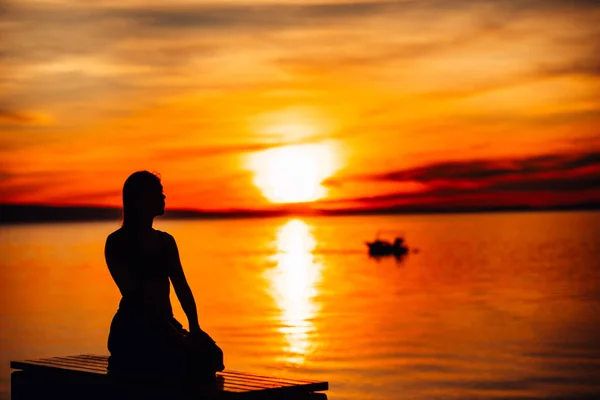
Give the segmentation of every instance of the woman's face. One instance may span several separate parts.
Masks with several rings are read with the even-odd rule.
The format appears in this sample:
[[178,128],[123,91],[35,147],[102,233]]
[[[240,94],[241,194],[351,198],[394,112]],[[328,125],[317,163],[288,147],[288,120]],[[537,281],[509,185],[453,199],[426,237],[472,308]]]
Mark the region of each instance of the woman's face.
[[162,215],[164,214],[166,202],[165,203],[166,196],[164,192],[162,184],[158,183],[155,193],[154,190],[151,196],[152,198],[151,203],[154,205],[155,215]]
[[152,217],[156,216],[163,215],[165,210],[165,201],[166,197],[163,192],[163,186],[158,181],[155,186],[149,187],[142,197],[139,200],[140,202],[137,207],[145,215],[152,216]]

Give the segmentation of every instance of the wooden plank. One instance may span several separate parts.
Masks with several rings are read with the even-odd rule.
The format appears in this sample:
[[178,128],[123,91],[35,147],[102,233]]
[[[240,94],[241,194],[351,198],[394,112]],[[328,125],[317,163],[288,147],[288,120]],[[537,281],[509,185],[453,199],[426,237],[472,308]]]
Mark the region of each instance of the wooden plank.
[[258,382],[246,381],[235,380],[227,378],[223,380],[225,386],[229,385],[238,386],[242,386],[254,389],[264,389],[282,387],[280,386],[266,384]]
[[15,369],[28,370],[32,368],[39,370],[40,368],[44,368],[48,370],[53,370],[56,372],[66,372],[71,371],[75,372],[88,374],[93,375],[102,375],[97,371],[91,371],[88,369],[76,367],[70,367],[66,368],[63,366],[58,366],[52,362],[48,362],[39,360],[27,360],[22,362],[11,362],[11,368]]
[[272,385],[267,386],[273,388],[278,388],[276,389],[282,388],[290,391],[291,392],[312,392],[317,391],[328,390],[328,382],[318,382],[313,384],[293,385],[288,384]]
[[[251,373],[242,371],[232,370],[227,369],[224,372],[257,377],[263,377],[275,379],[279,379],[288,381],[309,383],[313,383],[318,382],[313,380],[300,379],[284,378],[273,376],[268,376]],[[68,356],[73,357],[89,359],[93,359],[99,361],[107,362],[109,356],[103,355],[85,354],[81,354],[76,356]]]
[[223,386],[222,391],[232,391],[251,392],[261,390],[266,389],[261,387],[248,386],[241,384],[232,383],[228,382],[225,382]]
[[103,373],[104,371],[102,368],[94,366],[86,365],[79,365],[73,364],[69,362],[64,362],[59,360],[51,359],[38,359],[34,360],[27,360],[27,362],[40,362],[48,364],[60,369],[79,369],[88,371],[91,373]]
[[315,384],[293,385],[289,384],[275,384],[268,382],[260,381],[233,379],[225,376],[225,385],[232,384],[255,387],[257,391],[258,390],[262,391],[267,390],[283,390],[290,393],[305,393],[312,392],[320,390]]
[[[223,376],[249,377],[247,379],[263,380],[277,384],[295,385],[318,384],[322,384],[327,382],[320,382],[311,380],[290,378],[283,378],[272,376],[268,376],[233,370],[225,370],[216,374]],[[88,360],[97,363],[107,363],[108,356],[86,354],[82,354],[77,356],[70,356]],[[323,391],[328,389],[319,389]]]
[[227,370],[223,372],[241,375],[256,377],[285,380],[288,381],[292,381],[296,383],[315,383],[316,381],[300,379],[285,378],[281,378],[273,376],[266,376],[252,373],[234,370]]
[[268,388],[268,386],[242,382],[236,381],[231,381],[221,378],[216,377],[215,382],[216,386],[241,388],[242,389],[251,391],[252,390],[258,390]]
[[299,381],[292,379],[279,378],[273,377],[269,377],[260,375],[248,374],[239,374],[237,371],[233,372],[226,370],[225,371],[217,373],[223,376],[230,377],[234,377],[242,379],[255,380],[266,381],[271,382],[276,384],[295,385],[302,385],[320,383],[315,381]]
[[80,357],[82,357],[90,359],[103,360],[108,360],[108,356],[107,355],[103,355],[85,354],[81,354],[77,356]]
[[68,360],[64,360],[57,358],[48,358],[44,359],[32,360],[37,361],[55,364],[59,368],[65,369],[74,368],[85,369],[90,370],[91,373],[106,373],[106,369],[100,366],[79,363]]
[[82,382],[88,382],[92,380],[98,381],[99,380],[106,380],[106,375],[92,374],[88,371],[83,370],[69,370],[57,369],[54,367],[42,364],[28,364],[27,369],[23,372],[31,373],[40,377],[58,379],[56,378],[65,379],[76,379]]
[[[306,386],[281,385],[275,385],[270,383],[260,382],[259,387],[255,387],[256,390],[281,390],[286,392],[284,393],[307,393],[316,391],[320,388],[316,387]],[[238,384],[244,385],[248,385],[248,381],[230,380],[229,378],[225,378],[226,388],[233,383]]]
[[99,362],[106,362],[107,364],[109,356],[99,356],[93,355],[82,354],[78,355],[68,356],[69,357],[78,358],[80,359],[91,360]]
[[[232,382],[233,380],[239,383],[246,383],[250,386],[263,389],[264,388],[296,385],[296,382],[287,382],[278,378],[274,378],[274,380],[262,378],[255,378],[252,376],[247,375],[244,377],[233,374],[227,374],[228,382]],[[75,362],[86,365],[90,364],[104,368],[107,363],[104,359],[92,358],[87,358],[83,356],[70,356],[66,357],[56,357],[56,359],[61,360],[67,359],[68,360],[75,360]],[[219,375],[223,375],[221,372]]]
[[80,358],[75,356],[69,356],[65,357],[62,357],[66,359],[72,360],[75,362],[81,363],[83,364],[96,366],[102,368],[106,370],[108,367],[108,360],[104,361]]
[[[219,376],[227,377],[227,382],[236,383],[241,383],[256,388],[274,388],[283,386],[290,387],[300,385],[294,380],[288,380],[277,378],[268,378],[251,375],[230,374],[227,370],[225,373],[218,373]],[[101,361],[91,363],[92,365],[101,367],[103,373],[106,372],[105,367],[105,363]],[[81,358],[66,358],[76,360],[77,363],[81,363],[84,365],[89,365],[88,361]],[[65,358],[56,357],[57,360],[64,360]],[[307,385],[302,380],[300,386]]]
[[[244,399],[255,398],[265,400],[263,399],[272,398],[282,399],[285,398],[293,398],[301,396],[305,396],[313,392],[305,391],[294,391],[287,387],[279,387],[281,388],[276,388],[257,390],[242,393]],[[226,394],[227,392],[223,393]]]
[[[235,398],[239,395],[245,398],[259,396],[297,396],[319,391],[328,390],[328,383],[310,380],[285,378],[255,374],[232,370],[226,370],[216,374],[217,380],[214,386],[210,384],[206,387],[207,393],[213,392],[223,399],[231,397]],[[103,355],[82,354],[77,355],[10,362],[11,368],[48,374],[47,376],[76,376],[84,379],[89,377],[100,378],[107,376],[108,356]]]
[[108,356],[106,356],[101,359],[99,359],[95,357],[91,357],[84,355],[75,355],[73,356],[64,356],[67,358],[79,360],[83,362],[98,363],[96,364],[108,365]]
[[[56,365],[50,362],[47,362],[43,360],[26,360],[22,361],[11,361],[11,368],[25,370],[27,370],[31,368],[35,368],[44,367],[48,369],[53,369],[57,371],[61,371],[66,368]],[[93,374],[89,369],[75,367],[70,368],[74,371]],[[68,370],[68,368],[65,369]]]
[[106,371],[107,365],[108,367],[108,362],[104,363],[89,362],[89,361],[77,358],[63,357],[54,357],[51,359],[55,360],[70,363],[74,365],[87,366],[91,366],[95,367],[100,368]]
[[265,381],[258,381],[254,380],[242,379],[237,377],[233,377],[218,375],[223,377],[224,378],[226,382],[231,382],[246,383],[252,385],[256,385],[256,384],[260,385],[264,387],[276,387],[293,386],[290,384],[276,384],[271,382]]
[[[328,390],[328,382],[318,382],[316,381],[312,383],[305,383],[299,384],[291,383],[273,382],[278,383],[280,387],[289,387],[293,391],[303,391],[308,392]],[[254,379],[251,377],[246,377],[246,379]],[[228,375],[224,375],[225,378],[229,377]],[[256,379],[266,379],[264,378],[253,378]]]

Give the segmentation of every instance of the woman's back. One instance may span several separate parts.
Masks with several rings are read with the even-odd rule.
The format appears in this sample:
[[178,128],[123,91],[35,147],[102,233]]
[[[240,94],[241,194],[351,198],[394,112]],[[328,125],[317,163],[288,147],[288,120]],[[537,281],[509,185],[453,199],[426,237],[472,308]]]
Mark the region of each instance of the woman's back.
[[155,318],[163,318],[168,319],[173,316],[170,300],[169,263],[169,250],[166,233],[152,229],[145,231],[135,231],[123,227],[108,236],[106,246],[106,261],[112,276],[120,290],[122,297],[119,308],[122,312]]

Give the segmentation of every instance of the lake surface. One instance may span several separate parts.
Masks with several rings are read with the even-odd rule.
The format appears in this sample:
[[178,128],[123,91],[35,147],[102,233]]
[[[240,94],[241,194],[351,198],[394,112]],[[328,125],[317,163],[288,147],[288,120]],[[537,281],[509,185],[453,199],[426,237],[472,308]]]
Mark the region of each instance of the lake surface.
[[[184,269],[198,304],[201,326],[213,336],[226,353],[226,368],[330,381],[329,399],[481,399],[600,398],[600,213],[517,213],[428,216],[397,216],[191,221],[156,221],[155,228],[173,233],[178,243]],[[116,222],[1,226],[0,240],[1,313],[0,318],[0,398],[10,397],[10,360],[87,353],[107,354],[106,342],[109,325],[120,297],[104,263],[103,248],[106,235],[119,227]],[[368,258],[363,240],[372,239],[378,229],[403,232],[409,245],[419,250],[402,260]],[[187,321],[173,293],[175,316],[187,326]]]

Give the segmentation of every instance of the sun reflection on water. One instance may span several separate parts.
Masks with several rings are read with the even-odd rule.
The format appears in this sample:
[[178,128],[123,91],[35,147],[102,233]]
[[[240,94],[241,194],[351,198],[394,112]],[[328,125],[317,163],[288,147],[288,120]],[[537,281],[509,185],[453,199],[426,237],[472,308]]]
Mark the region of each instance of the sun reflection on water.
[[309,225],[299,219],[292,219],[279,228],[276,239],[277,253],[274,257],[278,267],[267,272],[271,286],[271,290],[277,306],[281,310],[279,330],[282,334],[287,344],[284,350],[285,354],[282,361],[297,365],[304,363],[306,358],[313,350],[315,331],[313,320],[320,308],[314,299],[318,291],[317,287],[321,274],[321,265],[315,259],[312,253],[316,243],[310,231]]

